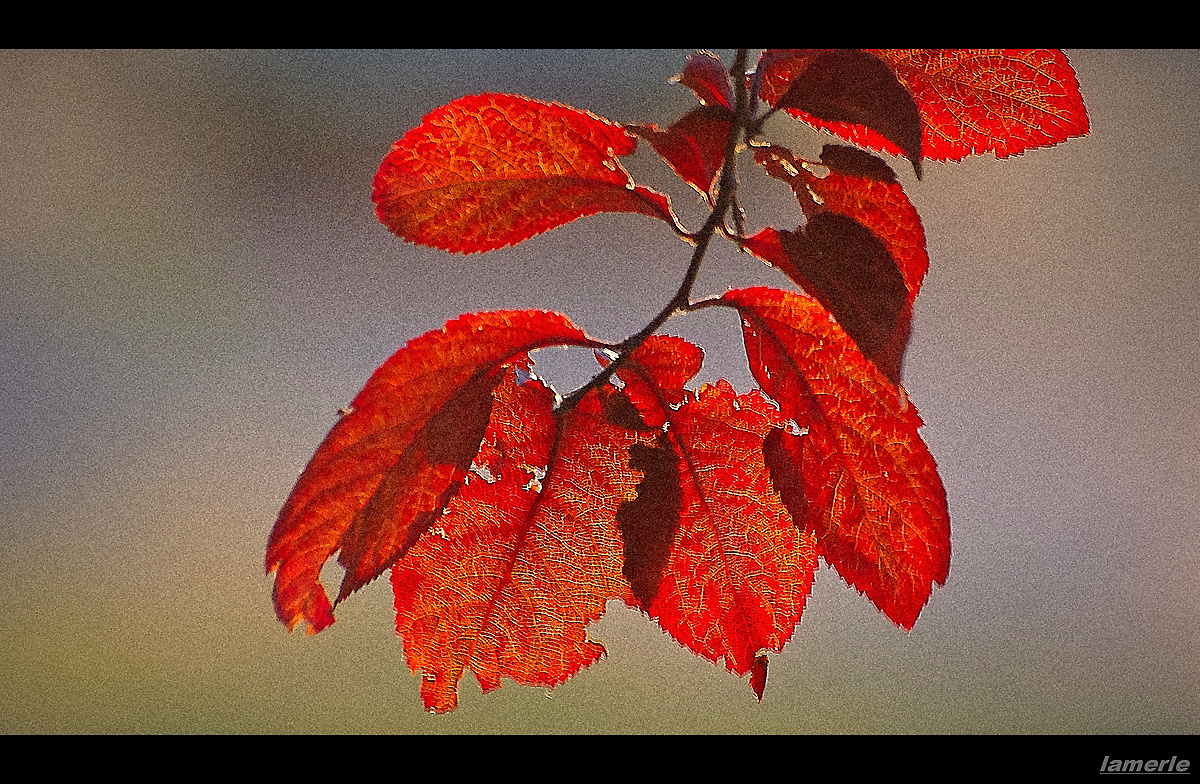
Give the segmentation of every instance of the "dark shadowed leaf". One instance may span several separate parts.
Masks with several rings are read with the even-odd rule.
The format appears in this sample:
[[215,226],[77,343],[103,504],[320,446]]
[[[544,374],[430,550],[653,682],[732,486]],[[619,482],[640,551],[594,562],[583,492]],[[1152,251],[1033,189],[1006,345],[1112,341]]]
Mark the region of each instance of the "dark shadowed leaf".
[[896,182],[895,172],[885,162],[870,153],[849,146],[827,144],[822,149],[820,160],[822,164],[844,175],[862,177],[887,183]]
[[862,50],[836,49],[832,50],[795,50],[792,57],[782,57],[778,51],[763,55],[769,64],[761,96],[774,106],[801,118],[833,123],[846,123],[871,129],[894,145],[912,162],[917,175],[921,175],[922,140],[921,117],[915,100],[887,63]]
[[[867,357],[878,364],[888,378],[898,384],[900,377],[900,359],[909,334],[909,319],[905,309],[908,291],[893,259],[882,241],[858,222],[841,214],[823,211],[812,216],[801,232],[781,232],[781,244],[795,265],[794,277],[804,290],[814,295],[829,309]],[[891,344],[895,334],[900,345],[897,353]]]
[[635,444],[630,447],[630,467],[643,472],[644,476],[637,488],[637,499],[622,504],[616,514],[623,541],[623,572],[639,604],[649,607],[657,595],[679,524],[681,500],[679,468],[676,455],[666,434],[660,433],[654,445]]
[[732,112],[722,105],[699,107],[688,112],[664,131],[652,125],[627,125],[627,129],[645,139],[676,173],[708,199],[715,181],[723,166],[727,139],[732,121]]

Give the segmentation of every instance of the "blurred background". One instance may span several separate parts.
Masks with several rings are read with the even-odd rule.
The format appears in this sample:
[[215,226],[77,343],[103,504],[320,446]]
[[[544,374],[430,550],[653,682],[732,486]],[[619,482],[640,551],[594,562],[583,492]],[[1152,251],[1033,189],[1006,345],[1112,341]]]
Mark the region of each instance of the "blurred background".
[[[371,178],[391,144],[432,109],[462,95],[497,90],[566,103],[617,121],[668,124],[696,101],[668,79],[684,66],[682,50],[571,52],[0,52],[0,593],[0,732],[690,732],[1195,733],[1200,730],[1200,411],[1194,401],[1200,357],[1200,52],[1069,51],[1091,116],[1092,136],[1005,160],[981,156],[958,165],[929,163],[920,183],[904,161],[892,162],[923,218],[932,263],[917,308],[904,379],[948,492],[953,542],[952,569],[911,633],[903,633],[824,565],[794,639],[772,662],[762,704],[743,681],[681,648],[640,613],[615,602],[590,634],[607,645],[608,657],[552,691],[509,684],[485,697],[468,673],[454,714],[426,715],[393,626],[390,586],[382,579],[339,607],[337,624],[318,636],[288,635],[273,615],[263,561],[267,536],[294,482],[343,407],[394,350],[461,313],[506,308],[559,309],[594,336],[618,341],[642,326],[676,290],[690,253],[662,224],[637,215],[608,215],[581,220],[505,251],[463,257],[404,244],[373,218]],[[698,341],[708,353],[701,381],[729,378],[741,392],[752,387],[735,318],[715,309],[672,320],[663,331]],[[709,253],[696,295],[756,284],[788,286],[779,274],[719,241]],[[741,156],[749,228],[797,225],[800,210],[784,186],[761,175]],[[696,229],[705,215],[697,197],[643,148],[625,162],[640,182],[669,191],[684,224]],[[565,394],[594,372],[590,356],[558,351],[537,356],[539,369]],[[779,117],[767,135],[811,157],[828,138]]]

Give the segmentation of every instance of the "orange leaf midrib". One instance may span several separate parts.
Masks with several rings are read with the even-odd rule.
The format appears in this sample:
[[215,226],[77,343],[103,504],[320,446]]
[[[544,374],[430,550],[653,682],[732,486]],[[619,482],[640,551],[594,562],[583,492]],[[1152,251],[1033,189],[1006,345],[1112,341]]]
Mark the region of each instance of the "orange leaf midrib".
[[[795,375],[799,378],[808,397],[815,405],[825,426],[832,435],[837,447],[835,454],[843,473],[851,478],[854,500],[858,503],[859,509],[858,514],[860,526],[868,523],[866,510],[870,508],[866,503],[861,490],[862,484],[850,465],[844,446],[843,434],[848,431],[853,432],[847,427],[838,425],[830,420],[820,402],[821,395],[817,395],[809,384],[806,376],[793,359],[791,354],[777,336],[774,329],[761,329],[758,334],[766,332],[787,360]],[[897,560],[886,545],[886,540],[879,525],[870,522],[869,529],[871,542],[877,552],[886,557],[888,561],[894,564]],[[831,528],[836,525],[832,508],[821,510]],[[765,326],[767,319],[751,311],[748,315]],[[897,514],[895,507],[883,497],[890,513]],[[894,566],[888,571],[894,575],[898,574],[900,570]],[[749,312],[738,307],[744,318]]]
[[[709,527],[719,555],[726,582],[730,587],[731,593],[735,593],[733,587],[739,584],[731,570],[733,560],[729,556],[714,514],[704,489],[696,462],[690,449],[678,435],[678,430],[675,419],[672,415],[676,413],[659,393],[658,386],[638,364],[631,362],[630,367],[640,375],[656,399],[669,425],[668,432],[672,441],[676,446],[685,462],[698,499],[704,511],[705,520]],[[734,602],[734,607],[745,628],[753,628],[752,619],[746,615],[745,608],[740,602]],[[684,405],[695,405],[694,401],[689,399]],[[701,636],[695,635],[699,642]]]
[[479,623],[472,634],[468,653],[464,659],[464,665],[474,660],[478,642],[484,637],[484,630],[488,628],[500,597],[508,585],[513,584],[512,575],[527,537],[533,528],[541,506],[550,488],[550,482],[561,443],[563,428],[563,417],[555,416],[555,432],[547,460],[547,471],[542,480],[542,486],[529,510],[513,545],[503,573],[499,578],[485,610],[480,614]]
[[564,181],[577,183],[600,190],[604,188],[636,194],[636,188],[631,181],[625,184],[600,179],[574,175],[544,175],[540,176],[524,176],[502,177],[474,180],[468,180],[432,186],[420,189],[416,188],[389,196],[385,204],[423,196],[430,198],[439,194],[444,198],[457,195],[456,190],[486,190],[490,185],[499,191],[499,186],[518,187],[522,184],[535,183],[544,183],[548,185],[556,185]]

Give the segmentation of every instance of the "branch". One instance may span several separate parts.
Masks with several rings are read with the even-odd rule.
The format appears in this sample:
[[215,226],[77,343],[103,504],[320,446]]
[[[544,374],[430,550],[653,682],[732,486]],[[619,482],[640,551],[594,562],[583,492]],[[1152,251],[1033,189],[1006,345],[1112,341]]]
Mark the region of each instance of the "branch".
[[727,137],[724,160],[718,186],[718,194],[709,217],[694,238],[695,245],[688,268],[677,292],[662,310],[640,331],[618,344],[618,356],[587,383],[563,400],[556,413],[561,415],[572,410],[587,393],[602,386],[621,367],[638,347],[678,311],[688,311],[691,307],[690,296],[704,256],[714,233],[724,226],[725,216],[731,206],[736,205],[737,181],[736,155],[739,137],[747,126],[750,106],[746,88],[746,68],[748,60],[748,49],[738,49],[731,72],[735,90],[735,105],[734,118]]

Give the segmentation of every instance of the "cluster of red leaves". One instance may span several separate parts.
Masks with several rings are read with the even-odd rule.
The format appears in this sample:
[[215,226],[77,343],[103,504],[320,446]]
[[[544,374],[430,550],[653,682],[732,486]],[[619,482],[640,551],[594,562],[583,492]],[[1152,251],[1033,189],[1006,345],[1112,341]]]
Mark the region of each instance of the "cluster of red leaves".
[[[453,710],[463,670],[472,670],[486,691],[506,679],[553,687],[604,654],[586,631],[614,597],[643,610],[684,646],[749,680],[761,700],[769,651],[781,651],[799,621],[820,555],[895,623],[908,630],[949,570],[950,538],[945,492],[899,378],[914,302],[928,266],[922,223],[888,164],[861,149],[830,145],[814,163],[776,146],[757,146],[754,160],[793,189],[806,218],[805,225],[735,238],[743,248],[785,272],[804,293],[759,288],[730,291],[701,305],[734,308],[740,315],[749,366],[761,388],[739,395],[725,381],[696,390],[685,388],[701,367],[702,350],[679,338],[652,335],[620,360],[609,380],[556,409],[556,393],[533,374],[529,352],[551,346],[605,347],[558,314],[523,310],[463,316],[405,346],[379,368],[316,452],[280,514],[266,552],[277,614],[289,630],[304,621],[312,634],[334,623],[333,608],[319,576],[334,553],[345,570],[337,602],[391,568],[399,632],[428,710]],[[465,254],[500,248],[598,211],[633,212],[661,219],[686,238],[665,196],[635,183],[617,160],[644,138],[681,178],[714,203],[736,110],[733,89],[718,58],[699,52],[678,78],[702,103],[668,127],[621,125],[569,107],[499,94],[465,97],[435,111],[394,145],[374,180],[377,215],[393,232],[413,242]],[[767,50],[745,83],[750,96],[860,145],[908,157],[919,174],[922,158],[952,160],[987,151],[1003,157],[1086,133],[1089,124],[1072,70],[1058,50]]]

